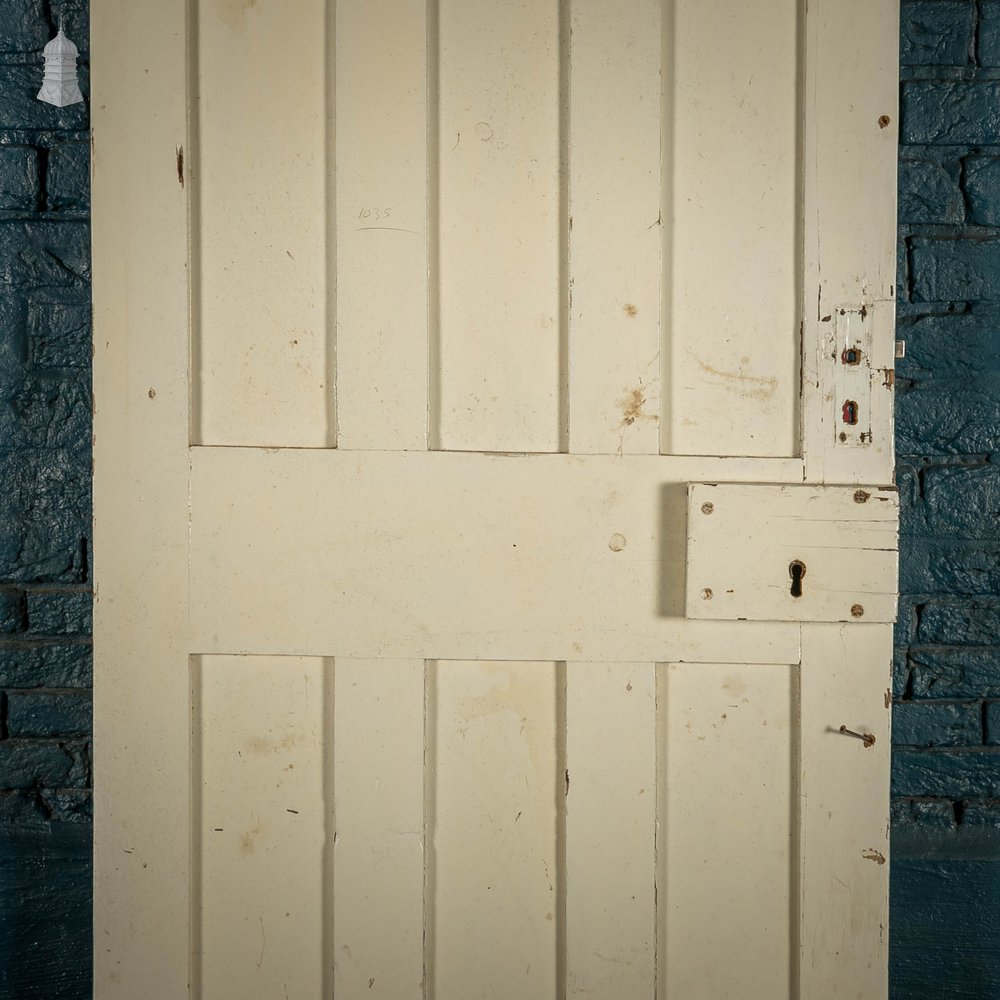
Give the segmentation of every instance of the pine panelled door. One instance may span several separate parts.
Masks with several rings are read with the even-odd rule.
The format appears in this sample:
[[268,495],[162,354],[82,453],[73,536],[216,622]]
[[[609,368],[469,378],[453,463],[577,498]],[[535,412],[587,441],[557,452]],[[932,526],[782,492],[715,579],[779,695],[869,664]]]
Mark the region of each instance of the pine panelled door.
[[890,645],[896,602],[897,501],[891,484],[897,11],[892,0],[764,0],[102,0],[93,11],[96,438],[96,645],[95,994],[105,1000],[353,1000],[552,1000],[563,997],[775,1000],[885,997]]

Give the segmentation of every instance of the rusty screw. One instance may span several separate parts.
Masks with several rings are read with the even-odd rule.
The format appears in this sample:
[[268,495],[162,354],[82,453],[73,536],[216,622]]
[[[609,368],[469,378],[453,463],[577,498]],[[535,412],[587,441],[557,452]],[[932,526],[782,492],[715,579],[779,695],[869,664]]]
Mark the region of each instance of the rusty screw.
[[851,608],[851,615],[855,618],[861,618],[864,614],[864,607],[860,604],[854,604]]
[[701,593],[702,599],[706,600],[710,600],[713,596],[713,592],[711,588],[704,588]]
[[701,509],[702,513],[708,515],[714,512],[714,505],[710,502],[706,502],[701,505]]
[[859,504],[867,502],[870,497],[870,493],[859,489],[854,494],[854,501]]
[[858,733],[847,728],[846,725],[842,725],[838,728],[840,733],[862,740],[866,749],[872,747],[876,741],[876,737],[870,733]]

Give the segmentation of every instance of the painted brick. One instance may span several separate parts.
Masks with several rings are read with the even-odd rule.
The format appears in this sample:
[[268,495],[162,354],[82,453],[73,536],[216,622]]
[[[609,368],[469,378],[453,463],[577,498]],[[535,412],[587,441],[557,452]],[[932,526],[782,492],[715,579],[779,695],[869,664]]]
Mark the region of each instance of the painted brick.
[[1000,829],[1000,803],[988,801],[979,801],[973,800],[965,804],[963,815],[963,825],[987,829]]
[[894,799],[890,807],[890,816],[893,832],[905,827],[917,827],[924,830],[953,831],[956,826],[955,810],[951,801],[931,800]]
[[900,141],[905,144],[971,145],[1000,144],[1000,80],[975,80],[927,81],[921,80],[903,83],[901,90],[901,130]]
[[1000,702],[987,702],[984,707],[984,742],[989,745],[996,746],[1000,745]]
[[86,451],[91,440],[91,422],[92,416],[90,380],[87,372],[36,371],[24,375],[0,391],[0,398],[8,404],[0,413],[0,436],[9,449],[26,448],[65,449],[77,453]]
[[7,731],[11,738],[29,737],[72,736],[88,735],[92,724],[92,706],[90,696],[83,693],[45,693],[10,691],[7,695]]
[[20,53],[41,50],[50,37],[50,23],[45,14],[45,0],[19,0],[15,3],[9,1],[0,21],[0,50],[4,53]]
[[1000,645],[1000,603],[979,598],[964,600],[950,600],[930,601],[923,607],[917,632],[917,639],[920,644],[965,645]]
[[5,294],[0,294],[0,383],[9,382],[18,375],[27,358],[27,327],[28,297],[6,289]]
[[894,628],[894,637],[893,642],[895,646],[906,646],[915,639],[917,628],[917,613],[915,604],[904,595],[899,600],[897,616]]
[[911,698],[953,698],[1000,697],[1000,649],[993,647],[955,647],[951,648],[911,649],[908,656],[912,680],[910,694]]
[[38,207],[40,188],[39,155],[35,148],[15,145],[0,145],[0,211],[34,211]]
[[985,226],[1000,226],[1000,158],[972,156],[965,160],[964,190],[968,200],[970,219],[972,223]]
[[996,0],[981,0],[980,7],[981,12],[978,30],[978,62],[985,67],[1000,67],[1000,2]]
[[965,203],[960,184],[961,167],[957,159],[949,162],[928,159],[918,160],[900,160],[898,171],[898,218],[910,224],[962,224],[965,220]]
[[905,593],[935,596],[990,596],[1000,592],[1000,544],[987,545],[983,542],[924,540],[905,538],[901,540],[900,589]]
[[26,601],[22,592],[14,590],[0,591],[0,633],[10,635],[24,631],[27,623],[26,614]]
[[0,53],[40,53],[46,43],[54,36],[57,25],[53,18],[57,14],[67,35],[76,43],[81,53],[88,52],[89,36],[88,0],[62,0],[56,5],[50,0],[5,0],[0,17]]
[[86,142],[69,142],[56,145],[49,151],[46,181],[46,189],[48,206],[51,210],[74,209],[84,210],[89,209],[90,144]]
[[90,280],[90,240],[89,225],[84,221],[50,221],[10,221],[0,224],[0,285],[29,290],[45,287],[75,288],[86,294]]
[[43,367],[89,369],[92,355],[92,312],[89,297],[73,293],[59,293],[54,291],[46,295],[32,298],[27,308],[28,359],[33,366]]
[[[44,789],[39,791],[38,796],[50,821],[88,825],[93,821],[93,799],[90,789]],[[89,916],[89,902],[85,913]]]
[[85,825],[91,823],[93,818],[92,795],[89,789],[37,789],[33,790],[12,790],[0,791],[0,830],[11,825],[43,827],[50,823],[68,823]]
[[89,775],[89,748],[79,741],[53,740],[2,740],[0,744],[0,787],[12,789],[30,789],[38,787],[61,788],[87,788]]
[[6,455],[0,452],[0,481],[5,485],[0,494],[0,580],[44,582],[78,582],[84,579],[87,566],[87,541],[90,531],[90,455],[60,449],[41,451],[22,451]]
[[1000,467],[980,458],[967,458],[963,461],[924,465],[908,474],[919,473],[919,484],[915,490],[913,478],[903,477],[901,484],[901,534],[903,538],[924,538],[970,542],[974,539],[992,541],[1000,539]]
[[903,535],[918,533],[923,522],[920,518],[922,511],[920,500],[922,464],[911,464],[897,456],[896,482],[900,503],[900,511],[901,531]]
[[36,635],[89,635],[92,631],[92,592],[88,589],[71,591],[27,591],[27,616],[29,633]]
[[[85,95],[88,91],[89,0],[8,0],[0,5],[0,193],[0,325],[0,615],[0,688],[4,688],[0,761],[0,829],[0,1000],[80,1000],[91,995],[91,766],[88,739],[65,737],[87,731],[92,650],[88,639],[43,639],[26,635],[26,628],[89,630],[89,615],[83,607],[47,605],[34,587],[30,620],[25,592],[13,584],[89,582],[90,483],[90,260],[88,172],[89,136],[87,103],[60,110],[35,100],[42,76],[41,48],[55,33],[56,16],[81,50],[80,79]],[[29,688],[76,688],[80,692],[33,691]],[[60,732],[62,739],[18,735]],[[48,218],[27,217],[44,209]]]
[[45,640],[15,640],[0,643],[0,688],[27,688],[38,687],[61,688],[89,688],[92,683],[92,647],[89,641],[79,640],[62,644],[53,644]]
[[22,826],[42,823],[46,821],[46,814],[37,796],[29,792],[14,790],[0,791],[0,830],[13,825]]
[[896,281],[895,294],[898,314],[900,306],[909,302],[910,296],[909,259],[908,247],[905,239],[900,238],[897,242],[896,255]]
[[900,48],[900,60],[903,65],[967,65],[972,55],[975,8],[973,3],[965,2],[956,4],[954,0],[912,0],[901,5]]
[[81,90],[85,98],[85,102],[64,108],[57,108],[44,102],[38,101],[36,96],[41,85],[43,73],[43,59],[40,51],[32,56],[25,56],[22,64],[0,65],[0,129],[17,130],[29,129],[63,131],[84,131],[88,125],[88,109],[89,75],[85,60],[81,60],[78,65]]
[[902,377],[896,380],[896,431],[898,453],[906,455],[955,455],[985,453],[1000,449],[1000,382],[995,375],[983,375],[962,380],[931,380],[921,383],[912,383]]
[[943,238],[914,237],[910,242],[911,280],[911,296],[915,301],[938,302],[949,301],[1000,300],[1000,239],[992,237],[958,240]]
[[932,466],[924,472],[923,503],[927,528],[935,536],[958,537],[964,539],[1000,539],[1000,466],[983,464],[978,466],[960,465]]
[[[925,316],[897,323],[897,336],[906,341],[906,356],[896,361],[895,369],[898,378],[917,381],[932,379],[963,379],[989,372],[1000,372],[1000,314],[996,310],[980,307],[979,311],[957,314],[947,313]],[[954,384],[949,383],[949,389],[954,389]]]
[[894,752],[892,760],[892,795],[908,797],[937,797],[953,799],[974,798],[1000,798],[1000,752],[991,748],[955,750],[951,749],[929,750],[899,749]]
[[910,668],[906,647],[897,647],[893,649],[892,694],[893,699],[902,699],[910,685]]
[[899,702],[894,704],[892,712],[892,740],[894,745],[924,747],[969,745],[980,743],[982,738],[982,714],[979,702],[920,702]]

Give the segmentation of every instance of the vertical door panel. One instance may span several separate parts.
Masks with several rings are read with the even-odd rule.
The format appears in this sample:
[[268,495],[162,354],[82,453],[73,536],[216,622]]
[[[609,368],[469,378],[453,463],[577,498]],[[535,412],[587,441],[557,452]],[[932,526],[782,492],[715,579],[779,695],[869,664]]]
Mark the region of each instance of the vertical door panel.
[[391,1000],[421,1000],[424,971],[424,663],[419,660],[374,661],[338,658],[334,670],[333,727],[326,733],[328,758],[333,760],[333,831],[328,848],[332,864],[332,903],[328,912],[333,940],[333,989],[336,996],[361,996]]
[[657,786],[655,665],[648,663],[572,663],[567,666],[566,717],[565,870],[565,936],[566,996],[600,998],[615,996],[650,1000],[655,994],[656,962],[656,922],[655,845]]
[[324,661],[315,657],[197,657],[194,667],[195,730],[200,880],[195,897],[196,957],[201,996],[272,1000],[276,997],[318,997],[322,993],[325,962],[324,904],[325,780]]
[[718,1000],[734,997],[770,998],[790,995],[796,910],[793,848],[797,837],[795,782],[796,741],[793,726],[794,666],[673,664],[666,668],[661,709],[662,760],[661,849],[664,894],[661,915],[665,964],[661,984],[666,996]]
[[196,266],[194,301],[198,423],[192,430],[193,439],[206,444],[323,447],[333,440],[328,412],[331,387],[332,352],[327,301],[333,292],[327,273],[327,189],[332,162],[328,156],[327,35],[326,6],[322,0],[293,0],[280,4],[205,1],[195,4],[196,73],[192,111],[196,148],[187,152],[194,189],[192,241]]
[[561,32],[557,0],[443,0],[438,4],[436,97],[438,104],[437,137],[437,334],[436,355],[438,387],[436,445],[444,449],[548,452],[560,450],[561,403],[560,274],[562,199],[560,177]]
[[428,395],[428,181],[427,4],[421,0],[340,0],[336,3],[335,58],[331,68],[336,77],[336,285],[337,443],[343,449],[421,449],[426,448]]
[[668,176],[666,245],[669,396],[665,416],[664,450],[671,453],[777,455],[794,454],[797,444],[796,417],[799,301],[797,263],[800,254],[798,186],[799,158],[799,0],[768,0],[766,4],[740,5],[721,0],[675,0],[666,51],[668,140],[664,155]]
[[437,1000],[465,1000],[471,993],[497,1000],[549,1000],[557,993],[560,883],[558,846],[565,789],[560,742],[563,668],[554,664],[441,661],[432,664],[428,702],[433,810],[431,875],[428,882],[430,995]]
[[569,79],[569,206],[568,317],[570,450],[574,453],[659,453],[661,402],[661,253],[662,233],[660,159],[661,129],[661,4],[656,0],[585,1],[572,4]]

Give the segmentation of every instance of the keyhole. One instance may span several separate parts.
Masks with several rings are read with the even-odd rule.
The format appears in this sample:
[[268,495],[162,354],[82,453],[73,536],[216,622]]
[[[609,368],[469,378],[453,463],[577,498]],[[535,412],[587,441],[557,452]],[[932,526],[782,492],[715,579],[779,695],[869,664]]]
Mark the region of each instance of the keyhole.
[[806,572],[806,568],[805,564],[798,560],[794,560],[789,566],[789,572],[791,579],[790,593],[793,598],[800,598],[802,595],[802,580]]
[[852,400],[848,400],[843,405],[842,414],[844,423],[850,425],[856,425],[858,422],[858,403]]

